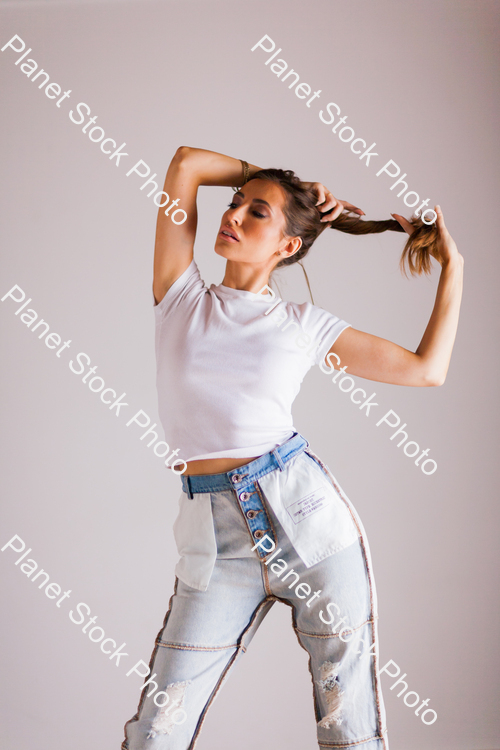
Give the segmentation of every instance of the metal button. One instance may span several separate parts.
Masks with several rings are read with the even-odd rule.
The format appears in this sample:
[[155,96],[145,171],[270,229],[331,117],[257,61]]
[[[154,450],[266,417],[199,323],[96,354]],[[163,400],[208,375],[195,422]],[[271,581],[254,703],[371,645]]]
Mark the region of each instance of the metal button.
[[263,537],[265,532],[262,530],[256,530],[253,535],[254,535],[255,538],[259,539]]
[[247,518],[252,519],[256,517],[258,513],[257,511],[253,510],[248,510],[246,514]]
[[251,494],[247,492],[244,492],[239,495],[240,500],[245,501],[246,501],[250,498]]
[[238,474],[234,474],[231,479],[232,482],[236,484],[237,483],[240,481],[241,477],[242,476]]

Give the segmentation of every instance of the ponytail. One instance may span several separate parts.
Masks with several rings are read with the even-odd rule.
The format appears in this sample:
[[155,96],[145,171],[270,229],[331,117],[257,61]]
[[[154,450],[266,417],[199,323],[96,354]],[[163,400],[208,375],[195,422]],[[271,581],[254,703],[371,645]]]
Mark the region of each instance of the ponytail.
[[[441,260],[438,248],[438,232],[436,224],[425,224],[420,217],[413,216],[409,221],[415,229],[407,240],[400,259],[400,269],[407,277],[406,266],[412,276],[431,273],[431,256],[437,260]],[[389,231],[406,232],[397,220],[365,221],[358,217],[347,214],[342,214],[330,224],[331,228],[354,235],[362,235]]]
[[[299,262],[302,267],[312,299],[312,295],[308,279],[302,261],[319,235],[328,227],[350,234],[359,235],[378,233],[389,231],[406,232],[396,219],[376,221],[363,220],[359,216],[348,213],[343,213],[330,223],[320,221],[329,212],[321,214],[316,205],[317,197],[313,189],[303,184],[293,171],[270,168],[257,171],[250,179],[260,179],[272,181],[283,189],[285,196],[284,210],[286,235],[290,237],[300,237],[302,241],[301,246],[297,252],[279,261],[275,269]],[[407,268],[412,276],[431,273],[431,256],[441,262],[438,246],[438,230],[436,224],[425,224],[420,217],[415,216],[408,220],[414,228],[403,249],[399,264],[402,273],[407,276]]]

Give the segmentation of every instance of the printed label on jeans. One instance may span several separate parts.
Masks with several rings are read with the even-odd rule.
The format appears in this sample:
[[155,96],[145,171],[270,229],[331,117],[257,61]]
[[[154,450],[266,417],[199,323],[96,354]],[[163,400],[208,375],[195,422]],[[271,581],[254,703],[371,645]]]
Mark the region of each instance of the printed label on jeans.
[[314,513],[324,508],[329,502],[325,489],[316,489],[301,499],[288,506],[286,510],[295,524],[299,523]]

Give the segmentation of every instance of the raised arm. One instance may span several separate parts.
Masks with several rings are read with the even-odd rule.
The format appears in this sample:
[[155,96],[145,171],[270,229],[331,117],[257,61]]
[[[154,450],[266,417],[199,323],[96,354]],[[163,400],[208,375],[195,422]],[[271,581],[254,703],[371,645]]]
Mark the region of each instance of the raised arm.
[[[436,386],[444,383],[448,369],[457,330],[462,292],[463,270],[463,257],[459,254],[455,243],[446,228],[441,209],[436,205],[439,251],[443,262],[434,307],[420,344],[414,353],[392,342],[352,328],[345,329],[329,351],[340,359],[339,365],[336,357],[327,355],[326,363],[338,370],[347,365],[348,373],[371,380],[406,386]],[[403,217],[395,216],[409,233],[412,227]]]
[[[176,225],[165,212],[165,208],[159,208],[157,221],[154,256],[153,292],[157,304],[159,303],[169,288],[187,268],[192,260],[197,224],[197,209],[196,204],[197,190],[200,185],[213,186],[242,186],[244,177],[241,160],[218,153],[202,149],[182,146],[178,148],[168,168],[163,189],[168,196],[172,196],[187,214],[186,222]],[[261,168],[249,164],[249,177]]]

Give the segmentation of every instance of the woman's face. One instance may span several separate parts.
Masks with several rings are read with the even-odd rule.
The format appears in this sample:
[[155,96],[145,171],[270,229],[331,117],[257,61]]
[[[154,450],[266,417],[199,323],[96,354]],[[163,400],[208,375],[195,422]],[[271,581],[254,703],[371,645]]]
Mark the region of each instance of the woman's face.
[[289,238],[285,236],[285,217],[282,210],[285,203],[284,193],[280,186],[268,180],[252,179],[234,194],[232,202],[222,217],[220,228],[215,244],[215,252],[229,260],[273,267],[280,260],[294,253],[300,247],[301,241],[297,238]]

